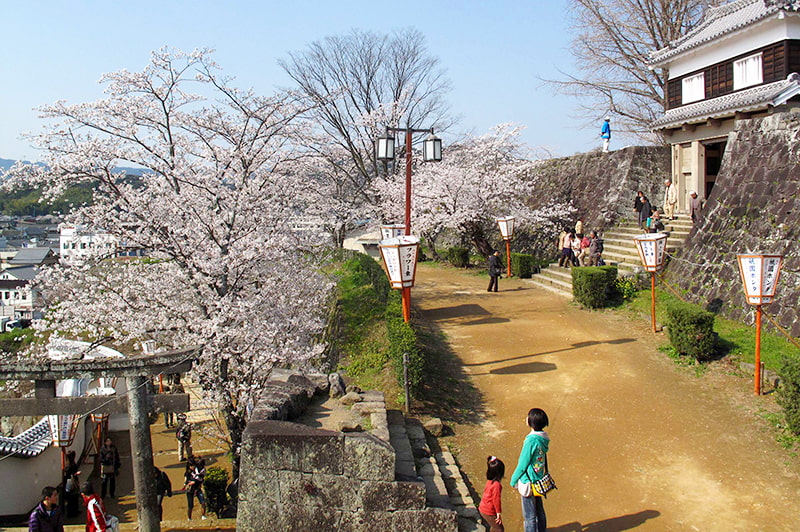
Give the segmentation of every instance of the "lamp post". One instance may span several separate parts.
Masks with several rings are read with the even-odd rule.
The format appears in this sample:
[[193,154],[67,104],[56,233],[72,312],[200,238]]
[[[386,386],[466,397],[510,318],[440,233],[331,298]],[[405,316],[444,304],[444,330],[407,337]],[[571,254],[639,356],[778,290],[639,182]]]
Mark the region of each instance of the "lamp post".
[[511,216],[501,218],[497,218],[497,222],[503,239],[504,239],[506,245],[507,267],[507,278],[512,276],[511,268],[510,247],[510,241],[513,236],[515,218]]
[[412,164],[412,133],[430,133],[423,143],[423,162],[442,161],[442,141],[433,134],[433,128],[425,129],[401,128],[386,127],[386,137],[378,138],[375,143],[376,153],[376,159],[385,161],[393,160],[395,156],[395,138],[389,135],[390,132],[405,132],[405,148],[406,164],[405,187],[405,235],[411,235],[411,186]]
[[61,466],[63,471],[66,464],[66,448],[72,445],[78,426],[80,416],[73,414],[61,414],[57,415],[47,415],[53,445],[61,449]]
[[775,295],[783,258],[783,255],[753,254],[737,254],[739,269],[747,302],[756,307],[755,367],[754,378],[754,395],[761,395],[761,335],[762,305],[771,303]]
[[414,286],[419,239],[414,236],[405,235],[380,241],[379,247],[392,288],[402,289],[402,301],[403,317],[405,322],[410,321],[410,288]]
[[[437,162],[442,160],[442,141],[434,135],[433,129],[395,128],[387,126],[385,137],[378,138],[375,143],[376,159],[385,161],[393,160],[395,156],[395,139],[389,133],[405,132],[405,154],[406,158],[405,187],[405,236],[411,237],[411,195],[412,157],[412,137],[414,133],[428,133],[428,137],[424,140],[422,153],[424,162]],[[410,289],[413,284],[413,277],[411,284],[402,288],[403,310],[404,319],[407,323],[410,318]],[[416,249],[414,255],[414,271],[416,266]],[[387,262],[387,272],[389,271]],[[383,247],[381,251],[383,256]]]
[[655,274],[663,268],[666,256],[666,246],[668,235],[661,233],[654,233],[635,236],[634,241],[644,268],[647,271],[651,273],[651,323],[653,332],[656,332],[656,323],[655,304],[656,300],[655,289]]

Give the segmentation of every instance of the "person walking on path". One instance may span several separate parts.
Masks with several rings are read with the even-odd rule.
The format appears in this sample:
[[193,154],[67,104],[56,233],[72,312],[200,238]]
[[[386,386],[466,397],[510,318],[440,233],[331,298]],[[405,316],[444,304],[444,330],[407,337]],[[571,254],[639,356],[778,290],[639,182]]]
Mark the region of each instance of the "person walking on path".
[[105,509],[102,499],[95,494],[91,482],[84,482],[81,486],[81,491],[86,509],[86,532],[106,532],[108,528]]
[[[170,381],[171,381],[168,390],[168,394],[181,394],[185,393],[184,388],[180,380],[180,374],[175,374],[171,376]],[[164,413],[165,427],[168,429],[176,427],[175,416],[173,412],[169,411]]]
[[67,518],[76,517],[80,514],[79,504],[80,494],[80,487],[79,478],[80,472],[78,464],[76,462],[76,454],[74,450],[70,450],[66,456],[66,464],[64,470],[62,479],[64,495],[61,506]]
[[176,431],[176,436],[178,448],[178,455],[179,461],[185,461],[191,454],[191,442],[192,428],[190,423],[188,422],[185,414],[180,414],[177,416],[178,424]]
[[671,180],[667,179],[665,182],[665,191],[663,211],[667,219],[671,220],[675,220],[675,209],[678,199],[677,187],[673,184]]
[[28,523],[28,528],[29,532],[64,532],[63,520],[63,516],[59,507],[59,499],[58,490],[54,487],[48,486],[42,489],[42,499],[30,515]]
[[530,430],[524,441],[517,465],[511,478],[511,487],[518,490],[521,497],[524,532],[545,532],[547,528],[542,496],[536,493],[532,485],[544,476],[547,468],[546,463],[546,458],[550,442],[549,436],[542,430],[549,425],[549,418],[543,409],[533,408],[528,413],[526,422]]
[[697,224],[701,221],[702,203],[698,196],[696,191],[691,191],[690,194],[691,199],[690,202],[690,214],[693,224]]
[[118,451],[109,436],[104,441],[104,445],[100,448],[99,457],[101,468],[101,498],[105,499],[107,492],[110,498],[115,498],[116,481],[116,477],[119,473],[121,463]]
[[601,127],[601,131],[600,135],[603,140],[603,146],[602,151],[608,154],[611,135],[610,119],[611,118],[607,116],[604,120],[603,124]]
[[647,220],[652,214],[652,207],[649,200],[646,196],[642,196],[642,206],[639,212],[639,218],[638,220],[640,229],[647,231],[647,225],[646,227]]
[[163,500],[165,496],[172,497],[172,489],[171,482],[167,474],[156,467],[154,470],[154,477],[155,481],[159,516],[159,521],[163,520]]
[[495,251],[488,257],[488,271],[490,278],[489,285],[487,291],[490,292],[498,292],[498,280],[501,274],[501,267],[499,257],[499,251]]
[[195,496],[201,504],[202,512],[201,519],[206,520],[206,506],[202,488],[206,472],[204,459],[199,457],[189,456],[186,467],[184,488],[187,498],[187,511],[188,519],[191,520]]
[[486,476],[487,480],[479,507],[479,512],[489,527],[489,532],[504,532],[504,527],[501,514],[502,510],[501,498],[502,490],[502,486],[501,481],[505,474],[505,465],[501,460],[493,456],[487,457],[487,471]]
[[634,202],[634,206],[633,208],[637,219],[637,221],[643,205],[642,200],[645,194],[641,191],[637,191],[637,195]]

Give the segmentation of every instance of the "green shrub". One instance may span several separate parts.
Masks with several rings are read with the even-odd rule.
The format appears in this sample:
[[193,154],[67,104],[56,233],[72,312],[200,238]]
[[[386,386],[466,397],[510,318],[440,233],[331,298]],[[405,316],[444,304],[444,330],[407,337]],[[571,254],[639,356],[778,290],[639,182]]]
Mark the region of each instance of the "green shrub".
[[532,255],[520,253],[511,253],[511,265],[512,273],[519,278],[529,278],[532,276],[534,263]]
[[402,314],[402,303],[400,290],[392,290],[386,309],[386,322],[389,340],[389,354],[397,380],[401,387],[404,383],[403,360],[403,353],[409,353],[409,364],[408,373],[410,388],[413,392],[419,389],[423,381],[424,365],[424,357],[417,345],[416,333],[409,323],[404,322]]
[[467,267],[469,264],[469,249],[462,247],[450,247],[446,253],[447,259],[453,266],[458,267]]
[[616,294],[615,285],[617,274],[617,266],[600,266],[598,267],[590,266],[588,267],[571,268],[572,275],[573,295],[577,302],[582,305],[589,308],[601,308],[606,306],[614,300]]
[[787,425],[790,431],[796,435],[800,435],[800,361],[797,357],[783,356],[778,372],[780,376],[780,385],[777,396],[777,401],[783,410],[783,414]]
[[219,517],[227,503],[227,497],[226,490],[229,478],[228,472],[220,467],[212,466],[207,469],[205,479],[203,483],[207,504],[207,509]]
[[713,356],[716,345],[716,337],[713,331],[715,315],[695,305],[679,301],[672,301],[667,306],[667,323],[669,339],[673,347],[679,354],[691,356],[699,361],[707,360]]
[[634,279],[628,278],[616,278],[614,284],[615,291],[618,297],[625,301],[633,299],[638,291],[637,283]]

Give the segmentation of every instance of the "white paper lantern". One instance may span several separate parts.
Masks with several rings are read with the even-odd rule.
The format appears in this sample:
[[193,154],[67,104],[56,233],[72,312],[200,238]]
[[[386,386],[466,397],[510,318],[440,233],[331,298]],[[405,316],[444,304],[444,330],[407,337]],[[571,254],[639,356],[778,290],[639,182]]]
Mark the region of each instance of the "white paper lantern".
[[77,427],[79,416],[72,414],[62,414],[60,415],[51,415],[47,416],[50,427],[51,437],[54,446],[59,447],[67,447],[71,445],[77,431]]
[[655,233],[653,234],[646,234],[635,236],[634,241],[637,247],[644,269],[649,272],[657,272],[663,268],[666,256],[666,246],[668,235],[661,233]]
[[738,254],[737,259],[747,301],[750,305],[761,305],[771,303],[775,295],[783,259],[783,255],[751,254]]
[[379,246],[389,279],[391,286],[396,289],[413,287],[415,278],[417,257],[419,242],[419,237],[407,235],[397,237],[380,241]]
[[501,218],[497,218],[497,222],[502,236],[504,240],[511,240],[513,235],[514,229],[515,218],[510,216]]

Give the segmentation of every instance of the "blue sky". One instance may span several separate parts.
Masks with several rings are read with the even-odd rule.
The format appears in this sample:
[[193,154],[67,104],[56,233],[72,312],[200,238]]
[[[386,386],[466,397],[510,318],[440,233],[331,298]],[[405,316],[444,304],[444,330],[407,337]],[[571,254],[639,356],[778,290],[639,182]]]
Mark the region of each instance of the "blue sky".
[[0,158],[38,160],[38,152],[19,139],[22,132],[38,130],[42,124],[33,108],[62,99],[74,104],[102,97],[102,86],[96,83],[101,74],[125,68],[136,71],[146,66],[151,51],[165,46],[186,50],[204,47],[215,48],[214,58],[227,75],[234,76],[238,87],[250,87],[265,95],[292,83],[276,62],[290,51],[301,51],[311,42],[355,28],[385,33],[412,26],[424,34],[429,52],[439,58],[454,86],[448,97],[452,112],[462,118],[456,129],[482,134],[495,124],[512,122],[527,126],[523,139],[532,146],[546,146],[558,155],[569,155],[599,147],[599,125],[605,110],[599,109],[595,117],[574,117],[575,99],[556,95],[536,77],[557,77],[556,68],[571,70],[566,0],[428,1],[385,2],[297,0],[293,2],[255,1],[162,1],[142,0],[131,2],[75,0],[71,1],[0,0],[4,20],[3,43],[0,53],[0,91]]

